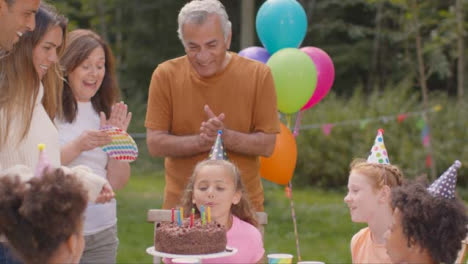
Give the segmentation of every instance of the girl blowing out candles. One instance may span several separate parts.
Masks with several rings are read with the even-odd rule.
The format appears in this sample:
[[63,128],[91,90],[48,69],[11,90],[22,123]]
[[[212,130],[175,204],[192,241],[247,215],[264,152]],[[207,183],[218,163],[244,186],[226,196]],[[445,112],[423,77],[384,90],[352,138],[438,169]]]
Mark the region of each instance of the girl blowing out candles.
[[209,216],[208,221],[215,221],[226,227],[227,233],[227,245],[238,249],[238,254],[228,257],[209,259],[204,259],[202,263],[257,263],[261,261],[264,254],[263,242],[261,234],[257,228],[257,221],[254,212],[246,195],[241,179],[239,171],[235,165],[228,161],[224,160],[206,160],[197,164],[189,183],[186,188],[183,199],[183,206],[186,213],[185,217],[189,217],[192,208],[195,208],[195,213],[199,218],[202,205],[205,211],[205,217]]

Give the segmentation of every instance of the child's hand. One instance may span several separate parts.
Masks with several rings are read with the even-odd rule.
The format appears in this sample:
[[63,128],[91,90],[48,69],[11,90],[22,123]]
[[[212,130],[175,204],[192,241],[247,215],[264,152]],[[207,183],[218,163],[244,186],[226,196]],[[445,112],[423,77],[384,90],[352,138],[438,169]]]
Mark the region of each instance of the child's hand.
[[114,126],[119,128],[125,131],[127,131],[130,122],[132,117],[132,113],[128,112],[128,108],[127,105],[122,102],[120,102],[113,105],[109,119],[107,121],[105,114],[102,112],[100,112],[101,127],[108,126]]
[[95,202],[96,203],[104,203],[108,202],[114,198],[115,197],[115,193],[113,192],[112,188],[109,183],[105,183],[107,184],[104,184],[100,193]]

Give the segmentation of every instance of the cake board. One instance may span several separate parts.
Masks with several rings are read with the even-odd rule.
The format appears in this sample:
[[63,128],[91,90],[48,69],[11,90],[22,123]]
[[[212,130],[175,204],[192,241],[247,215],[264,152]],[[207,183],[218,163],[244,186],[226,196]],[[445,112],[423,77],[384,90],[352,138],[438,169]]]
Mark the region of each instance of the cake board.
[[230,256],[236,254],[238,250],[235,248],[227,246],[225,250],[226,251],[221,252],[208,254],[188,255],[175,254],[156,251],[154,247],[155,246],[151,246],[146,249],[146,253],[150,255],[152,255],[159,258],[192,258],[202,260],[204,259],[215,258]]

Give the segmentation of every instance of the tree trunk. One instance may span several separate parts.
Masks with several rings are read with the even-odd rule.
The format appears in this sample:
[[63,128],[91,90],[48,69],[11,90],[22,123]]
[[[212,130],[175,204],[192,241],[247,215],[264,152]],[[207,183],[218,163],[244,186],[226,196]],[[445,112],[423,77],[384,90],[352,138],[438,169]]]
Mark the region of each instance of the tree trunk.
[[255,15],[255,1],[251,0],[242,0],[241,5],[241,20],[240,43],[240,50],[254,45],[255,29],[255,25],[254,21]]
[[123,40],[122,27],[122,8],[123,8],[121,4],[115,6],[115,16],[116,30],[115,34],[116,39],[115,41],[116,59],[116,63],[117,65],[121,65],[122,61],[122,55],[123,49],[122,51],[123,43],[122,45]]
[[96,3],[96,10],[98,18],[99,24],[98,24],[100,36],[107,42],[108,42],[108,36],[107,27],[105,19],[106,15],[105,9],[105,5],[104,1],[106,0],[97,0]]
[[[418,15],[419,11],[418,9],[417,0],[411,0],[412,4],[411,8],[412,10],[416,44],[416,49],[418,65],[419,75],[419,80],[423,97],[423,107],[424,111],[423,114],[423,118],[428,128],[428,134],[431,135],[430,131],[431,131],[430,121],[427,115],[428,108],[428,95],[426,79],[425,72],[425,67],[424,60],[422,52],[421,38],[419,28],[419,19]],[[429,141],[427,148],[428,153],[432,160],[431,165],[431,178],[434,179],[436,178],[436,170],[431,142]]]
[[382,0],[377,3],[377,7],[375,21],[376,26],[375,29],[371,61],[371,67],[369,71],[369,75],[367,85],[367,91],[371,92],[374,88],[377,70],[377,64],[379,55],[380,45],[381,23],[381,19],[383,6],[383,2]]
[[456,0],[456,15],[457,25],[458,47],[458,64],[457,71],[458,69],[457,76],[457,98],[459,103],[461,103],[463,99],[464,91],[464,38],[463,15],[463,0]]

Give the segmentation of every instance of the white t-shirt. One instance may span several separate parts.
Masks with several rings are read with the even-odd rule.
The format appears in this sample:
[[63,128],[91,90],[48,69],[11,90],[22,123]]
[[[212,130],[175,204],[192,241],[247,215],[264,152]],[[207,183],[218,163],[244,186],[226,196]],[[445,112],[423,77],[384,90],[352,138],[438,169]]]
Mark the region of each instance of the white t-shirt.
[[[67,123],[66,121],[55,119],[55,123],[59,132],[60,145],[64,145],[80,136],[84,130],[98,130],[100,126],[100,119],[98,114],[94,109],[91,102],[78,102],[78,107],[76,119],[73,123]],[[84,231],[84,235],[91,235],[115,225],[117,221],[116,212],[116,201],[114,198],[111,202],[102,204],[89,203],[85,213]],[[85,165],[92,169],[92,171],[103,178],[107,179],[107,168],[108,156],[100,147],[83,152],[67,166],[72,167],[79,165]]]

